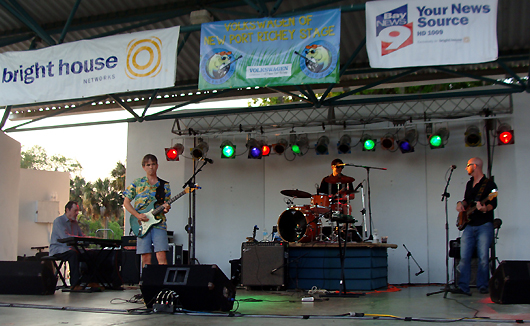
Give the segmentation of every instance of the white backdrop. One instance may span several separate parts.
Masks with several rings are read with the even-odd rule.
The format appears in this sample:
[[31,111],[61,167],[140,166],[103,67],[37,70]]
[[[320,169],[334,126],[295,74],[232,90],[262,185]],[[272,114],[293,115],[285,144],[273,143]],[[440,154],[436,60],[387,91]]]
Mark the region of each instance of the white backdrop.
[[[220,160],[220,137],[207,137],[210,148],[207,156],[214,160],[213,164],[208,164],[198,176],[197,181],[202,188],[197,192],[196,255],[201,264],[217,264],[230,277],[230,260],[240,257],[241,243],[251,236],[254,225],[259,226],[258,239],[265,228],[269,234],[286,206],[281,190],[298,189],[315,194],[315,185],[331,171],[329,162],[337,157],[348,163],[389,168],[387,171],[370,170],[373,225],[381,236],[389,236],[389,242],[399,245],[397,249],[388,249],[389,283],[395,284],[408,282],[405,244],[426,273],[417,277],[413,274],[419,270],[411,260],[411,283],[445,282],[445,209],[441,198],[446,182],[447,172],[452,164],[457,165],[448,191],[451,195],[448,205],[450,240],[460,236],[455,226],[456,216],[454,207],[457,200],[461,200],[468,177],[464,168],[468,158],[479,156],[486,160],[486,146],[475,148],[464,147],[464,130],[471,122],[454,121],[448,125],[451,133],[448,144],[442,149],[433,150],[425,146],[417,145],[414,153],[388,152],[379,148],[374,152],[362,152],[360,146],[353,148],[351,154],[338,155],[334,146],[340,134],[331,135],[330,154],[317,156],[312,150],[303,156],[288,162],[283,156],[272,155],[261,160],[251,160],[244,154],[246,134],[229,138],[237,145],[237,157],[233,160]],[[494,148],[493,173],[499,189],[499,204],[495,215],[503,220],[497,251],[499,259],[530,259],[528,248],[530,240],[525,231],[526,198],[530,176],[525,165],[529,158],[527,139],[530,135],[527,126],[530,116],[527,112],[530,94],[514,95],[514,116],[510,119],[501,119],[513,125],[516,135],[514,145]],[[181,186],[192,173],[193,164],[191,159],[182,159],[178,162],[166,162],[163,149],[170,146],[180,139],[170,132],[174,121],[130,123],[128,138],[127,183],[145,174],[141,167],[141,159],[147,153],[155,154],[159,159],[159,177],[170,181],[174,195],[182,190]],[[168,228],[176,233],[176,242],[187,248],[187,234],[184,229],[187,222],[188,204],[185,196],[174,204],[168,216]],[[355,178],[356,184],[366,178],[366,171],[361,168],[346,167],[344,173]],[[358,195],[353,204],[354,217],[360,221],[361,200]],[[419,123],[420,141],[426,145],[424,126]],[[185,156],[190,157],[191,139],[185,139]],[[309,204],[309,199],[295,199],[296,204]],[[310,144],[314,144],[319,135],[314,134],[310,136]],[[380,138],[387,131],[371,133]]]

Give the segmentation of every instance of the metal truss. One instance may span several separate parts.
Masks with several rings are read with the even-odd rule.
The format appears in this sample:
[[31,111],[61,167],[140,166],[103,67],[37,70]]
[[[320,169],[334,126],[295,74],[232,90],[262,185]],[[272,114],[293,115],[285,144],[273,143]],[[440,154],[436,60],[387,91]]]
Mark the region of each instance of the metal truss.
[[[246,109],[221,111],[200,112],[176,117],[172,132],[181,135],[218,134],[225,133],[258,132],[265,133],[287,128],[341,126],[345,128],[349,126],[365,125],[383,122],[391,122],[395,125],[402,125],[407,121],[411,122],[415,120],[427,121],[445,119],[453,119],[476,116],[509,114],[513,113],[512,99],[511,94],[501,94],[466,97],[457,97],[437,99],[395,101],[397,96],[391,96],[392,101],[387,101],[363,104],[356,104],[317,108],[313,107],[306,107],[268,110],[262,107],[260,112],[250,112]],[[382,100],[373,98],[372,101]]]

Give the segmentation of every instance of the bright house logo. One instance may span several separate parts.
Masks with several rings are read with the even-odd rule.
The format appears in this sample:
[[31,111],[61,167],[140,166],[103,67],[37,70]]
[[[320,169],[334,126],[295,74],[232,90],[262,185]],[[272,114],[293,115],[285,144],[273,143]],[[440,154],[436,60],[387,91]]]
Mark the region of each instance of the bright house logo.
[[146,39],[134,39],[127,45],[127,62],[125,71],[128,78],[133,79],[144,77],[154,77],[158,75],[162,68],[162,61],[161,63],[162,56],[161,52],[162,46],[162,41],[157,37],[153,37]]
[[408,9],[407,5],[405,5],[377,16],[376,19],[376,36],[381,42],[381,55],[384,56],[407,46],[413,44],[413,23],[408,21]]

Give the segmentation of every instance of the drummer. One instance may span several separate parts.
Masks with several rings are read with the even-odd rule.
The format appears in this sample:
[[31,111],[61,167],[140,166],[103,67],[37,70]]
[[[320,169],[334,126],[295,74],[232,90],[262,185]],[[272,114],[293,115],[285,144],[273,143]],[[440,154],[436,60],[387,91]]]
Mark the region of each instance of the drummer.
[[[339,199],[354,199],[353,185],[353,181],[356,179],[343,175],[342,172],[344,165],[340,164],[344,164],[342,160],[337,158],[331,162],[332,174],[323,178],[319,187],[318,192],[322,194],[334,195],[338,194]],[[345,180],[348,182],[341,182]],[[338,198],[334,198],[335,200]]]

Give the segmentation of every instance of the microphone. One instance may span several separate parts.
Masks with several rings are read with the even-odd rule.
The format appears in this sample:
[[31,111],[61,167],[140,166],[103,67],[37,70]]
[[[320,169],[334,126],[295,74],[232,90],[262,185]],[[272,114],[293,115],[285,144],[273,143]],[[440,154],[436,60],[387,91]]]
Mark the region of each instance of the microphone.
[[425,270],[421,270],[414,275],[417,276],[425,272],[423,271]]
[[204,158],[203,160],[208,163],[213,164],[213,160],[209,158]]
[[455,165],[451,165],[451,167],[453,170],[457,168],[457,166]]
[[344,163],[339,163],[334,165],[337,167],[342,166],[346,166],[346,164]]

